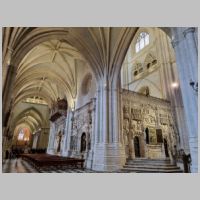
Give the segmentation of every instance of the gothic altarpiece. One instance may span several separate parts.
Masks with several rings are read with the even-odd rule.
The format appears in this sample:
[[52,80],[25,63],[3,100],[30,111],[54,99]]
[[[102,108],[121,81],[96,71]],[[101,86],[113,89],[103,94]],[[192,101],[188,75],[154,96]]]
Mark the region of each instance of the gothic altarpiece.
[[177,134],[176,127],[174,123],[174,118],[170,107],[170,103],[167,101],[152,97],[139,94],[131,91],[123,90],[122,94],[123,120],[123,133],[124,143],[126,151],[126,157],[132,159],[136,157],[141,157],[155,159],[159,159],[169,157],[171,157],[174,146],[177,142]]

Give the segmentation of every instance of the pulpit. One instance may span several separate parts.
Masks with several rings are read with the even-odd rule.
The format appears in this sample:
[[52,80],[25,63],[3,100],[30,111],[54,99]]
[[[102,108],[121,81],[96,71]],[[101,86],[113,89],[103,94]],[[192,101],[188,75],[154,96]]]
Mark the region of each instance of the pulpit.
[[59,118],[62,116],[67,116],[67,112],[68,106],[67,101],[64,99],[60,99],[58,98],[56,103],[53,106],[51,114],[50,121],[54,122]]

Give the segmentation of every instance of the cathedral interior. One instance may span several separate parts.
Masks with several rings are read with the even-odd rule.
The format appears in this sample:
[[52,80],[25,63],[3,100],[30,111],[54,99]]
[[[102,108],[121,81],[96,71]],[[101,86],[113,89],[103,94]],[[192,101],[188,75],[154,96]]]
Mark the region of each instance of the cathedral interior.
[[34,173],[49,172],[62,173],[66,172],[73,173],[87,172],[92,173],[102,172],[137,173],[180,173],[187,172],[198,173],[198,35],[196,27],[80,27],[5,27],[1,30],[3,34],[2,43],[2,168],[3,173]]

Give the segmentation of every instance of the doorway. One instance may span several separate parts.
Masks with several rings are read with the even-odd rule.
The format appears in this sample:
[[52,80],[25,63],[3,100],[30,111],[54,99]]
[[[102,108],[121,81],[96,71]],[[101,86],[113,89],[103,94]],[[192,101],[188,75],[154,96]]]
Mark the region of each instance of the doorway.
[[145,129],[146,137],[146,144],[149,144],[149,129],[147,128]]
[[137,135],[134,139],[134,145],[135,153],[135,157],[140,157],[141,156],[140,153],[140,149],[139,138]]
[[167,140],[165,138],[164,140],[164,144],[165,154],[167,158],[169,157],[168,146]]
[[81,153],[86,151],[86,133],[84,132],[81,137],[81,147],[80,151]]

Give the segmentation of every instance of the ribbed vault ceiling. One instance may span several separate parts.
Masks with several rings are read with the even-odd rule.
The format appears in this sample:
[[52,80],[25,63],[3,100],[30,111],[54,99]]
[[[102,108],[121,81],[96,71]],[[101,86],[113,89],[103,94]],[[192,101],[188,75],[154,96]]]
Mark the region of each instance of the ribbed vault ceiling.
[[14,90],[15,102],[16,103],[25,98],[32,96],[38,96],[43,98],[50,105],[55,101],[56,101],[58,97],[63,98],[68,98],[68,99],[76,97],[77,87],[77,75],[76,68],[77,60],[81,60],[84,61],[83,57],[80,54],[76,49],[65,42],[62,42],[58,40],[51,40],[42,43],[33,48],[24,58],[21,62],[17,70],[16,82]]
[[[68,101],[68,105],[72,104],[72,98],[76,97],[77,89],[77,75],[76,70],[77,60],[82,60],[90,66],[98,83],[102,83],[103,79],[103,85],[111,85],[115,87],[117,83],[123,61],[130,44],[138,28],[139,27],[82,27],[78,28],[72,27],[48,27],[44,28],[40,27],[5,27],[2,32],[3,34],[2,55],[3,65],[3,95],[3,107],[6,114],[8,111],[11,103],[16,104],[22,100],[29,97],[38,97],[44,99],[50,107],[55,100],[59,97],[61,98],[65,97]],[[10,91],[10,83],[6,82],[7,79],[8,67],[17,69],[17,73],[13,90],[9,93],[4,92],[6,89]],[[35,122],[31,117],[28,117],[30,123],[24,123],[30,127],[33,127]],[[23,120],[18,123],[21,127],[23,123],[24,116],[21,116]],[[165,31],[169,31],[167,27]]]
[[38,129],[43,127],[47,127],[48,125],[48,119],[44,119],[39,111],[34,108],[30,107],[30,108],[25,110],[22,112],[17,116],[13,119],[12,128],[16,128],[15,129],[18,127],[22,128],[23,127],[28,127],[31,132],[32,132]]

